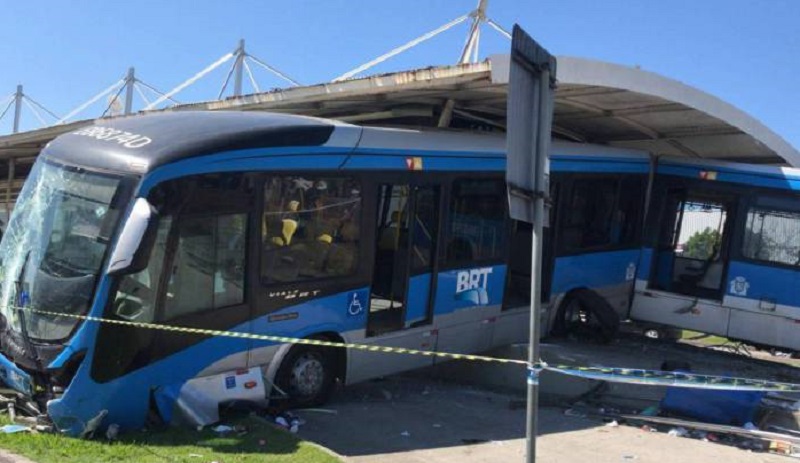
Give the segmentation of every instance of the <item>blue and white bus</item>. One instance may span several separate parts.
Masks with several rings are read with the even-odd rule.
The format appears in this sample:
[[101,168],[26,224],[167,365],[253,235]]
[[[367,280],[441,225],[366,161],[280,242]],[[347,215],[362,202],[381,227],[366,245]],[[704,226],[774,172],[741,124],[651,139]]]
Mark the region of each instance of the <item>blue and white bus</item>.
[[[316,119],[260,113],[178,112],[110,120],[61,136],[43,149],[21,192],[0,247],[0,380],[32,400],[26,407],[47,414],[61,432],[79,435],[95,425],[119,424],[124,430],[140,427],[148,417],[202,423],[213,421],[219,404],[233,400],[280,401],[291,407],[323,403],[337,382],[347,384],[434,363],[433,356],[409,356],[146,329],[134,324],[144,323],[464,353],[527,340],[530,275],[530,230],[507,219],[504,138],[500,136],[369,128]],[[552,207],[544,264],[545,332],[562,333],[589,325],[600,338],[613,337],[620,319],[628,316],[634,294],[633,316],[666,324],[664,300],[705,301],[739,286],[722,284],[716,294],[681,291],[685,266],[672,241],[642,240],[648,190],[654,198],[644,236],[670,220],[672,182],[648,184],[652,162],[645,153],[604,147],[554,143],[550,159]],[[726,263],[725,275],[745,277],[750,297],[758,293],[758,277],[744,271],[760,259],[787,257],[793,250],[764,251],[750,243],[755,257]],[[661,162],[658,173],[721,186],[729,183],[723,168],[690,179],[695,164]],[[739,192],[742,201],[771,212],[777,203]],[[700,259],[703,276],[716,261]],[[768,265],[790,275],[789,263]],[[754,218],[746,227],[763,227],[764,218]],[[96,319],[134,323],[130,325],[98,323]],[[736,303],[752,304],[744,295]],[[776,312],[787,302],[775,301]]]

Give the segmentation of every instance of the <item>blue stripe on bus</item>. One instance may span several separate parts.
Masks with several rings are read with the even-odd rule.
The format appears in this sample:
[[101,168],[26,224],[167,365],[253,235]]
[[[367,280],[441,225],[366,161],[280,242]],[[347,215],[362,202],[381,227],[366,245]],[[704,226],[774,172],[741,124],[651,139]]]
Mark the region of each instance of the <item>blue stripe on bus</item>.
[[639,265],[638,263],[636,278],[640,280],[649,280],[651,271],[653,252],[653,248],[642,248],[640,256]]
[[[798,269],[785,268],[740,261],[732,261],[729,266],[726,287],[726,294],[757,300],[767,300],[779,304],[793,306],[800,306],[800,291],[798,287]],[[737,278],[744,278],[747,284],[746,294],[734,294],[731,282]],[[800,314],[800,308],[797,313]]]
[[[423,163],[422,171],[490,171],[503,172],[505,168],[505,159],[495,159],[489,158],[475,159],[471,159],[467,163],[463,159],[441,156],[439,157],[423,157],[422,165]],[[408,170],[405,157],[376,155],[367,157],[351,156],[344,165],[344,169],[387,169],[397,171],[404,171]]]
[[626,283],[630,265],[637,265],[639,258],[639,248],[634,249],[591,253],[556,258],[553,277],[552,294],[561,294],[580,287],[598,288]]
[[408,284],[405,319],[405,326],[407,327],[414,323],[427,319],[427,313],[430,297],[431,273],[426,273],[411,277]]
[[750,173],[728,168],[717,166],[696,166],[669,164],[663,164],[658,167],[657,174],[664,175],[664,174],[697,179],[700,179],[700,173],[705,171],[716,172],[717,176],[715,181],[709,181],[710,183],[717,182],[726,182],[787,190],[800,190],[800,178],[787,177],[786,175],[765,173],[764,172]]
[[650,164],[646,158],[641,159],[628,157],[609,157],[589,156],[553,155],[550,157],[551,163],[551,170],[557,172],[626,173],[638,173],[645,174],[649,172]]

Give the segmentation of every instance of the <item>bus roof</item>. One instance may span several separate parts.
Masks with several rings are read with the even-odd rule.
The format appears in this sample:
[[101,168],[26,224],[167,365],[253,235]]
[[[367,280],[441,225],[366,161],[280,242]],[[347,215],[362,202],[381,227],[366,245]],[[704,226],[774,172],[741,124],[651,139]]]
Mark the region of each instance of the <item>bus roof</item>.
[[358,128],[332,121],[302,116],[286,115],[258,112],[208,112],[192,111],[135,116],[109,120],[62,135],[48,144],[43,152],[49,157],[58,159],[72,164],[125,172],[130,171],[142,173],[153,169],[158,166],[182,159],[214,153],[252,148],[270,148],[288,146],[319,146],[328,142],[337,125]]

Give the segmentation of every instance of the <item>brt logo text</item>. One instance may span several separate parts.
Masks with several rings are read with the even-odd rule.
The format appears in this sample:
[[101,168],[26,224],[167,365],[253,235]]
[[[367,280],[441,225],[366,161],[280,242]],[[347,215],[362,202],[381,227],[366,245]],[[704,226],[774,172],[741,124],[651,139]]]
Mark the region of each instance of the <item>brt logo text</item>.
[[489,276],[493,270],[490,266],[484,268],[474,269],[463,271],[459,271],[457,275],[455,300],[470,301],[477,305],[489,305],[489,296],[487,291]]

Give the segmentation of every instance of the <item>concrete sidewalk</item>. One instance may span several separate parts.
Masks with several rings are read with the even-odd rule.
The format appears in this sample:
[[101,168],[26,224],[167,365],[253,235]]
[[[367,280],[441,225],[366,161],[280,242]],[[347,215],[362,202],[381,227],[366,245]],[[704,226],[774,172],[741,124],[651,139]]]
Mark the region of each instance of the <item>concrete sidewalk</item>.
[[[344,456],[352,463],[380,462],[385,463],[465,463],[524,462],[525,436],[525,412],[522,397],[512,393],[498,393],[479,388],[440,382],[415,375],[391,377],[385,380],[353,386],[337,394],[326,411],[297,411],[306,422],[300,431],[300,437],[316,442]],[[728,463],[787,463],[787,458],[777,455],[750,452],[732,447],[688,438],[672,437],[663,432],[654,433],[628,426],[610,427],[601,421],[565,415],[562,408],[546,407],[540,410],[539,462],[693,462],[724,461]]]

